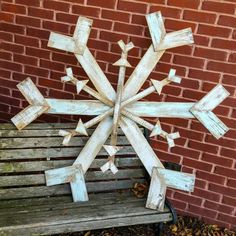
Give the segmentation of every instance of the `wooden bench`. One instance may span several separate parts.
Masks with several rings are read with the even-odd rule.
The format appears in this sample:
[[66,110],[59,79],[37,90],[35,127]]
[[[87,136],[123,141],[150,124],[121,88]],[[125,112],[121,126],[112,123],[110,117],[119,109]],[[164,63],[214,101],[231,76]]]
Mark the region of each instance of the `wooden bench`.
[[[67,166],[71,165],[86,142],[87,137],[75,137],[70,141],[70,146],[66,147],[61,145],[63,138],[58,135],[59,129],[74,129],[75,124],[34,124],[30,125],[21,131],[17,131],[13,125],[9,124],[0,124],[0,131],[0,236],[13,236],[46,235],[112,227],[161,222],[166,221],[173,221],[176,217],[172,209],[165,207],[164,213],[145,208],[146,197],[141,199],[136,197],[134,193],[130,190],[135,183],[142,183],[150,179],[125,136],[119,133],[118,144],[125,146],[117,156],[116,161],[119,171],[115,176],[110,172],[102,173],[99,168],[106,162],[107,155],[105,150],[101,150],[99,154],[86,174],[86,183],[89,194],[89,202],[74,203],[71,196],[69,184],[65,184],[56,186],[46,187],[45,182],[44,171],[55,168]],[[93,130],[89,130],[90,135]]]

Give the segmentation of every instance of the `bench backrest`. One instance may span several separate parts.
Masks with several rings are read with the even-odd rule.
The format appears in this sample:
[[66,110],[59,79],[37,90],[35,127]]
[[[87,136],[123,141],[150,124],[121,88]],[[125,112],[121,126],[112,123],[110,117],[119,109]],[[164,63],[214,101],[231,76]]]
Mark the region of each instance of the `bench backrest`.
[[[75,128],[76,124],[69,123],[63,124],[31,124],[23,130],[19,131],[11,124],[0,124],[0,199],[16,199],[38,197],[64,195],[71,195],[69,184],[47,187],[45,183],[44,171],[50,169],[68,166],[72,164],[87,141],[89,137],[76,137],[72,138],[68,147],[62,145],[63,138],[57,134],[60,129],[71,130]],[[100,167],[107,161],[107,152],[103,149],[101,150],[89,169],[86,174],[86,183],[88,192],[105,192],[114,191],[131,188],[135,182],[143,182],[147,177],[141,162],[136,155],[125,136],[119,130],[118,144],[124,147],[117,154],[117,166],[120,170],[114,175],[109,171],[105,173],[101,172]],[[89,129],[90,136],[94,129]]]

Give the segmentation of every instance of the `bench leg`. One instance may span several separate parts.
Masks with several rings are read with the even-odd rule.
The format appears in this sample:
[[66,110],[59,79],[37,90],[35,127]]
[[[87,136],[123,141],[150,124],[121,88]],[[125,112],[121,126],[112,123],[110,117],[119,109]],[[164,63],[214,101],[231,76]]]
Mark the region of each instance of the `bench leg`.
[[159,222],[159,223],[154,224],[154,232],[155,236],[160,236],[163,229],[163,222]]

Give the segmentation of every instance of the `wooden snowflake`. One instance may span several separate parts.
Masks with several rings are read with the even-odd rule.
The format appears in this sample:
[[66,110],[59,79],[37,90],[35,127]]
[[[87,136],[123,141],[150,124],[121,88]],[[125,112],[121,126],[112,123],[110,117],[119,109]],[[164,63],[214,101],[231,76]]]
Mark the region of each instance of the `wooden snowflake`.
[[[187,191],[193,191],[195,177],[191,174],[173,171],[165,169],[139,128],[138,124],[151,131],[151,136],[159,135],[167,140],[169,146],[174,147],[174,139],[179,138],[179,133],[168,133],[162,130],[159,120],[155,126],[140,117],[158,117],[197,118],[216,138],[220,138],[228,129],[211,111],[230,94],[219,84],[197,103],[189,103],[138,101],[153,92],[161,93],[163,87],[171,82],[180,83],[182,79],[176,75],[176,70],[171,69],[167,77],[163,81],[151,80],[152,86],[139,92],[142,86],[167,48],[168,49],[193,43],[193,36],[190,28],[185,29],[170,33],[166,33],[162,17],[160,12],[147,14],[146,18],[152,39],[152,43],[124,86],[126,67],[132,67],[127,60],[128,53],[134,46],[132,42],[126,44],[122,41],[117,42],[122,51],[121,58],[112,65],[120,67],[117,89],[116,93],[86,45],[88,40],[93,21],[84,17],[79,17],[74,33],[72,37],[51,33],[47,46],[73,53],[87,74],[96,89],[96,91],[87,85],[88,80],[79,80],[74,76],[71,68],[66,68],[66,76],[62,77],[62,82],[69,82],[75,84],[78,95],[82,89],[92,96],[97,100],[79,100],[45,99],[29,78],[18,84],[18,88],[26,98],[30,105],[11,119],[18,129],[22,129],[43,113],[81,115],[89,115],[96,116],[84,124],[80,118],[75,130],[70,131],[60,130],[60,135],[64,137],[63,144],[67,145],[72,137],[78,135],[87,135],[87,129],[97,124],[98,125],[72,166],[45,171],[46,182],[48,186],[66,183],[70,183],[74,201],[87,201],[88,198],[84,176],[88,169],[100,150],[104,148],[108,154],[108,161],[100,168],[103,172],[110,170],[115,174],[118,170],[115,164],[115,154],[123,147],[117,146],[117,135],[119,126],[129,141],[151,177],[151,182],[146,207],[153,209],[163,210],[166,186]],[[110,145],[104,145],[110,135]]]

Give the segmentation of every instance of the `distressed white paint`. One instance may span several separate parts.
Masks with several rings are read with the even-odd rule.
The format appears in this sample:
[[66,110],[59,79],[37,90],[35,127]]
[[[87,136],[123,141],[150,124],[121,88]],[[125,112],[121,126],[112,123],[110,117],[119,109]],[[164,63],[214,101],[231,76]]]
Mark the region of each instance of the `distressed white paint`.
[[154,51],[157,51],[158,48],[160,43],[163,39],[166,34],[166,31],[164,25],[163,19],[160,11],[159,11],[157,12],[156,12],[149,14],[146,15],[146,19],[148,24],[149,31],[151,36],[154,49]]
[[198,102],[193,105],[190,110],[195,117],[205,126],[214,137],[218,139],[224,135],[228,130],[228,127],[212,112],[210,111],[213,109],[222,102],[225,98],[229,96],[229,94],[227,90],[220,84],[219,84],[214,88]]
[[148,194],[146,205],[146,209],[147,208],[155,210],[162,211],[164,210],[165,197],[166,193],[166,187],[165,179],[161,176],[163,175],[159,174],[158,169],[157,167],[153,167],[153,169],[151,177],[151,181]]
[[29,103],[30,105],[11,119],[11,120],[18,129],[19,130],[23,129],[23,128],[29,124],[38,117],[44,113],[49,110],[50,106],[45,99],[38,89],[29,77],[17,85],[18,88]]

